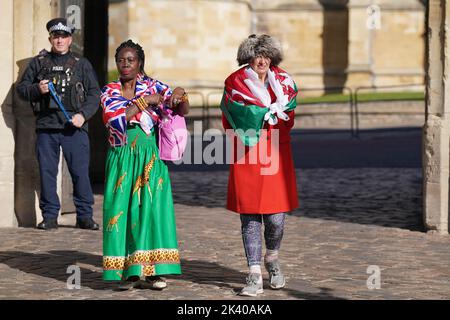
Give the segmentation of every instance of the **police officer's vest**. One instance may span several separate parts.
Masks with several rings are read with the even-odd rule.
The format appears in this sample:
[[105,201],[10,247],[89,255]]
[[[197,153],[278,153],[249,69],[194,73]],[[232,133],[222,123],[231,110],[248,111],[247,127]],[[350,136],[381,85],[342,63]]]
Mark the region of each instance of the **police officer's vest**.
[[[67,111],[78,112],[81,106],[81,105],[85,100],[85,91],[79,73],[76,68],[79,61],[80,57],[70,51],[67,62],[63,65],[58,65],[51,59],[50,55],[47,51],[43,51],[39,54],[38,58],[41,68],[40,75],[41,73],[43,79],[46,79],[54,83],[54,86],[59,96]],[[59,109],[55,101],[48,96],[48,100],[44,103],[47,108],[52,109]]]

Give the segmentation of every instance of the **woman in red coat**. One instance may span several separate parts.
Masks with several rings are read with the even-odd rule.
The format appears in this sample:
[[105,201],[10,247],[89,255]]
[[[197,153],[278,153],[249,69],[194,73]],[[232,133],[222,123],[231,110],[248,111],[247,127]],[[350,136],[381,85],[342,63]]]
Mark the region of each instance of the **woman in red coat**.
[[282,289],[285,285],[285,278],[280,269],[278,258],[278,251],[280,247],[284,228],[285,213],[298,207],[298,200],[295,173],[290,142],[290,131],[294,123],[294,110],[296,103],[297,88],[291,77],[277,65],[282,61],[281,47],[276,40],[267,35],[250,35],[239,47],[237,60],[240,66],[245,65],[230,75],[225,81],[225,90],[221,105],[223,125],[233,140],[234,153],[229,175],[227,209],[240,214],[244,247],[250,272],[247,278],[247,284],[239,294],[247,296],[255,296],[263,292],[261,269],[262,251],[261,227],[264,222],[264,234],[266,249],[264,264],[269,274],[269,281],[271,289]]

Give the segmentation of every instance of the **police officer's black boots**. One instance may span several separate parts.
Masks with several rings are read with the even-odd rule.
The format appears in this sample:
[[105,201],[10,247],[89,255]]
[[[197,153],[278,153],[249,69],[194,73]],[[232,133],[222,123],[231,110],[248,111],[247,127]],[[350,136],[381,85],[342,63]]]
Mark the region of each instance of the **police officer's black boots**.
[[43,230],[56,229],[58,228],[57,219],[49,219],[44,218],[44,220],[37,225],[37,228]]
[[77,228],[93,230],[99,230],[99,224],[95,222],[92,218],[77,218],[76,226]]

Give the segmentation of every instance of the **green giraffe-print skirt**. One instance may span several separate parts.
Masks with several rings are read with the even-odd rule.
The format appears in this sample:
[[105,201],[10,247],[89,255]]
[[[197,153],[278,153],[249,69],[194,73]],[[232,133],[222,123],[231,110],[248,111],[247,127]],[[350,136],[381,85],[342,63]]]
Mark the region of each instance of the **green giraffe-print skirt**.
[[106,175],[103,210],[103,280],[123,280],[133,276],[148,276],[170,274],[181,274],[180,261],[176,232],[176,225],[170,179],[167,166],[159,157],[154,130],[148,135],[137,125],[128,127],[127,131],[128,139],[128,145],[108,149],[106,164]]

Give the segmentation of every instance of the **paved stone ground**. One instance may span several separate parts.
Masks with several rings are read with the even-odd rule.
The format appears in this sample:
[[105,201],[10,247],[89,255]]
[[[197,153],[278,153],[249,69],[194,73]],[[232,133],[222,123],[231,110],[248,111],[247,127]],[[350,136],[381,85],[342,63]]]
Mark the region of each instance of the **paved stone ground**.
[[[421,151],[421,134],[419,129],[361,132],[361,138],[349,140],[346,133],[320,134],[303,132],[293,135],[293,148],[298,177],[300,208],[287,216],[285,234],[280,255],[284,272],[288,280],[285,290],[274,291],[267,288],[267,274],[263,274],[267,289],[256,300],[274,299],[450,299],[450,237],[423,232],[421,213],[422,202]],[[169,287],[161,292],[140,289],[124,292],[115,291],[116,283],[102,282],[102,232],[74,229],[75,215],[67,214],[59,218],[60,229],[48,232],[28,228],[0,229],[0,299],[184,299],[246,301],[253,300],[235,295],[242,287],[247,272],[238,216],[225,210],[227,176],[226,166],[204,167],[206,166],[170,166],[173,187],[183,275],[169,277]],[[68,290],[67,281],[72,273],[66,270],[71,265],[79,265],[81,272],[81,289]],[[380,271],[380,289],[368,289],[367,280],[373,273],[367,274],[368,266],[377,266]],[[97,186],[95,213],[96,221],[101,222],[102,186]]]
[[[256,300],[275,299],[450,299],[450,237],[424,233],[421,229],[421,168],[343,168],[297,169],[301,207],[287,217],[285,235],[281,252],[282,266],[288,280],[285,290],[275,291],[268,289]],[[227,171],[178,171],[171,173],[173,186],[183,275],[169,277],[169,287],[162,292],[140,289],[124,292],[114,291],[115,284],[103,282],[101,278],[102,232],[73,229],[74,215],[64,215],[59,222],[64,226],[49,232],[32,229],[2,229],[0,235],[0,299],[202,299],[249,300],[235,295],[242,286],[246,273],[245,259],[241,241],[238,216],[225,210]],[[81,289],[67,290],[66,282],[70,275],[66,270],[71,264],[81,267]],[[367,289],[367,268],[371,265],[379,266],[381,273],[380,289]],[[95,218],[101,222],[102,195],[96,194]]]

